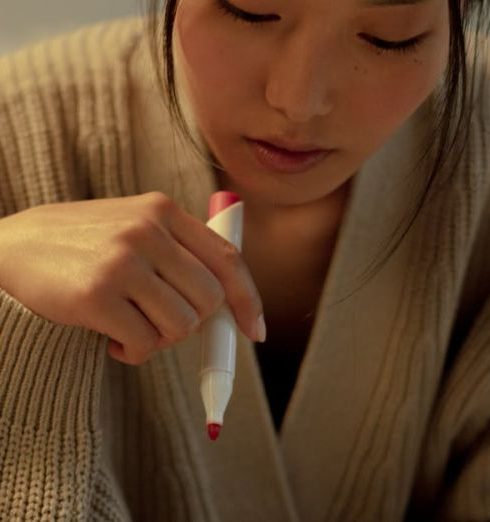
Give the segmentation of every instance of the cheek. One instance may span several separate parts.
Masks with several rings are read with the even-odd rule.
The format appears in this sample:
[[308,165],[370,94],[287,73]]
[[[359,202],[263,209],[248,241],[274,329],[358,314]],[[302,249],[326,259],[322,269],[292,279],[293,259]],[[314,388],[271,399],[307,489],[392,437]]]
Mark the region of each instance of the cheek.
[[[231,47],[230,42],[234,40],[230,31],[223,28],[223,23],[209,7],[191,4],[187,7],[183,7],[176,17],[175,26],[178,33],[184,60],[184,65],[191,89],[195,99],[199,101],[200,109],[208,110],[215,104],[223,109],[225,105],[231,105],[239,96],[240,87],[246,85],[248,65],[244,53],[240,52],[240,60],[235,59],[239,52],[236,41]],[[205,103],[206,107],[201,106]]]
[[[365,100],[364,108],[374,119],[377,114],[386,127],[397,127],[414,112],[438,86],[444,75],[445,70],[448,64],[450,35],[449,28],[448,14],[447,9],[441,11],[441,19],[438,28],[418,52],[394,57],[395,66],[385,68],[386,74],[378,74],[379,81],[373,78],[373,82],[367,90],[372,93],[373,104]],[[389,61],[394,58],[379,56],[380,60],[385,59]]]
[[363,87],[363,92],[356,98],[362,101],[352,109],[353,117],[362,118],[363,125],[373,128],[377,128],[384,137],[388,136],[410,116],[422,104],[438,85],[444,71],[446,60],[442,60],[436,57],[430,57],[425,60],[413,57],[410,62],[404,70],[400,69],[400,73],[387,75],[375,82]]
[[386,107],[386,114],[391,116],[395,123],[408,117],[418,108],[437,87],[443,76],[448,63],[449,43],[449,31],[441,31],[428,49],[415,54],[400,58],[405,62],[401,66],[398,74],[391,74],[382,79],[382,87],[378,89],[378,105]]

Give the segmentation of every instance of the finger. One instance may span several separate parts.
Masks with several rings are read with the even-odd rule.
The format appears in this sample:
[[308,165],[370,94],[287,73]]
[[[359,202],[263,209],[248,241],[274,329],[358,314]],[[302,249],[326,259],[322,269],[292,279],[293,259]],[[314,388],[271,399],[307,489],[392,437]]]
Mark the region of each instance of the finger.
[[[163,300],[178,300],[175,319],[179,322],[179,316],[191,314],[194,321],[198,317],[201,322],[205,320],[219,309],[225,300],[225,291],[219,280],[201,261],[173,238],[169,232],[161,232],[156,229],[145,245],[139,245],[139,250],[146,262],[135,268],[140,272],[133,274],[134,285],[131,294],[135,296],[139,305],[143,306],[143,297],[152,300],[157,306],[157,310]],[[156,307],[145,307],[145,312]],[[166,283],[165,287],[160,286],[162,281]]]
[[[256,332],[256,323],[258,316],[263,313],[263,304],[261,298],[251,274],[240,253],[234,245],[192,216],[175,205],[166,222],[169,230],[173,236],[180,244],[197,258],[211,271],[221,284],[225,293],[225,298],[230,307],[241,330],[252,339],[257,339]],[[156,259],[159,272],[165,275],[165,258]]]
[[[128,290],[132,300],[144,314],[158,332],[169,342],[176,342],[184,339],[199,327],[201,320],[198,314],[191,304],[177,291],[165,281],[160,278],[155,272],[146,269],[141,271],[138,277],[133,276]],[[187,280],[187,286],[193,285],[194,281],[188,275]]]
[[161,340],[159,333],[135,304],[131,303],[128,299],[115,296],[113,298],[99,299],[91,306],[91,329],[105,334],[109,336],[123,347],[122,353],[115,348],[111,350],[110,354],[122,357],[124,362],[131,365],[138,365],[146,362]]

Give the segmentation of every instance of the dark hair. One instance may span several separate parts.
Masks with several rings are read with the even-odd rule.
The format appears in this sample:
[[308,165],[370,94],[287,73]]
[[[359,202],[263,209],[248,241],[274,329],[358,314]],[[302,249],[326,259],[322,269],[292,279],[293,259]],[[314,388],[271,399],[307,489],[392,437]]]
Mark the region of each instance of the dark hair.
[[[414,222],[427,199],[433,186],[446,161],[451,161],[449,172],[455,169],[463,157],[463,152],[468,142],[470,122],[473,110],[474,76],[468,86],[468,72],[466,40],[469,26],[474,32],[473,71],[475,67],[479,48],[478,37],[488,36],[489,12],[489,0],[448,0],[450,16],[450,34],[449,61],[444,81],[444,88],[439,91],[435,101],[437,128],[436,139],[429,141],[429,145],[420,161],[433,154],[434,160],[431,172],[414,212],[400,236],[396,239],[396,235],[402,228],[403,223],[398,224],[389,242],[395,241],[393,246],[389,246],[386,254],[380,262],[371,264],[375,269],[382,267],[400,244]],[[149,13],[147,29],[150,33],[151,53],[158,77],[165,88],[163,93],[166,104],[179,132],[199,151],[199,146],[193,138],[184,118],[178,102],[175,86],[172,38],[175,15],[178,0],[147,0]],[[445,183],[440,182],[439,187]]]

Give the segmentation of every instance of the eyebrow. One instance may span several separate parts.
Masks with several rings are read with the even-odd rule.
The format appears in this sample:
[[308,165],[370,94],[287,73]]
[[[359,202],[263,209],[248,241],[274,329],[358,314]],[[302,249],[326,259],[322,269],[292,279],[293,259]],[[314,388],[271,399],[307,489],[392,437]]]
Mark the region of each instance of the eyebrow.
[[366,6],[383,6],[406,5],[414,5],[418,4],[427,3],[432,0],[362,0],[362,4]]

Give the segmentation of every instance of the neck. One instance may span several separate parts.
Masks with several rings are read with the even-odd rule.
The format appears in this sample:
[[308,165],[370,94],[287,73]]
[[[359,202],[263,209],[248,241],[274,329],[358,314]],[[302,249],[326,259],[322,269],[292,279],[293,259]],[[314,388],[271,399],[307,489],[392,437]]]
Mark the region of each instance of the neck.
[[282,245],[303,245],[308,252],[315,248],[323,249],[326,242],[335,237],[342,221],[352,188],[352,177],[332,193],[323,198],[301,205],[290,205],[266,204],[247,194],[234,184],[233,180],[223,172],[216,172],[219,190],[226,190],[238,193],[244,202],[246,210],[244,216],[244,228],[253,232],[257,232],[259,236],[265,238],[278,249]]

